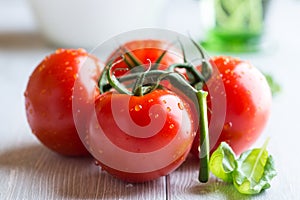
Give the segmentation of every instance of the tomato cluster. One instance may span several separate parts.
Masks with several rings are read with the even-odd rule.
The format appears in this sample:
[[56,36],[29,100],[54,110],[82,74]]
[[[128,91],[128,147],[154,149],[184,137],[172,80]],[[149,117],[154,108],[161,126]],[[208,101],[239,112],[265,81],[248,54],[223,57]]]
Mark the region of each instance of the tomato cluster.
[[[81,49],[60,49],[43,60],[35,69],[29,79],[25,93],[25,99],[27,118],[32,131],[42,143],[50,149],[62,155],[77,156],[92,154],[102,168],[111,174],[123,180],[131,182],[139,182],[152,180],[170,173],[182,164],[190,151],[198,157],[199,151],[200,133],[203,127],[199,127],[199,105],[191,95],[192,91],[203,90],[208,92],[208,102],[209,138],[212,145],[212,151],[223,141],[228,142],[237,154],[249,147],[258,137],[266,124],[270,110],[271,96],[269,87],[263,75],[254,67],[247,62],[226,56],[212,58],[209,62],[205,57],[203,65],[196,67],[186,63],[185,55],[178,55],[169,50],[173,46],[165,41],[155,40],[135,40],[122,45],[111,54],[103,64],[94,56]],[[91,63],[97,67],[92,70],[86,70],[83,64]],[[214,65],[213,71],[205,70],[206,65]],[[171,76],[168,80],[161,80]],[[86,79],[85,73],[89,73]]]

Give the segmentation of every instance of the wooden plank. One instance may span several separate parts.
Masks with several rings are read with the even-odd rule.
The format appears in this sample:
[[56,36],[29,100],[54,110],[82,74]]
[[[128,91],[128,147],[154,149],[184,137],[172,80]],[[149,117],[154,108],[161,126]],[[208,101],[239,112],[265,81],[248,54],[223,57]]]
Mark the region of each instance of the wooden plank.
[[51,152],[38,143],[31,143],[29,145],[11,148],[0,151],[0,199],[16,200],[27,199],[56,199],[121,199],[156,199],[161,200],[165,199],[165,178],[163,177],[155,181],[139,184],[131,184],[115,179],[95,165],[92,158],[71,158],[63,157]]

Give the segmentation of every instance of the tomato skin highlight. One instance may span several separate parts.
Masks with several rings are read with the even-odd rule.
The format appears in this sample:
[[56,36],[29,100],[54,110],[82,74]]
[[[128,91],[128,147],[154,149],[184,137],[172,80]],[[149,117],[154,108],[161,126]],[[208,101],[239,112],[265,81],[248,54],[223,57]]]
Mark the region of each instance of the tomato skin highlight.
[[[259,137],[267,123],[270,114],[272,99],[270,88],[265,78],[261,72],[249,63],[238,59],[226,56],[219,56],[212,58],[212,62],[216,65],[219,72],[215,72],[204,88],[209,93],[208,98],[208,107],[211,108],[211,96],[208,88],[213,89],[218,93],[226,95],[226,109],[225,120],[222,131],[222,133],[210,132],[210,140],[216,142],[211,142],[211,152],[213,152],[219,145],[222,141],[226,141],[238,155],[249,148]],[[195,138],[191,152],[198,158],[199,135],[197,134]],[[215,113],[208,111],[209,122],[211,126],[216,126],[218,119],[214,122],[210,121],[211,116]],[[220,87],[218,87],[218,80],[222,80],[224,85],[225,91],[221,91]]]
[[89,140],[85,142],[89,144],[92,153],[104,170],[116,177],[123,180],[131,182],[142,182],[155,179],[159,177],[167,174],[174,170],[184,161],[190,150],[195,134],[195,126],[189,105],[185,103],[173,92],[166,90],[156,90],[143,96],[133,96],[111,92],[107,92],[99,96],[95,101],[96,121],[91,121]]
[[90,155],[82,143],[77,133],[74,123],[72,111],[72,96],[74,83],[77,77],[79,68],[88,57],[88,53],[82,49],[58,49],[56,52],[45,58],[34,70],[29,79],[25,93],[25,102],[27,119],[33,133],[46,147],[60,154],[68,156],[75,156]]

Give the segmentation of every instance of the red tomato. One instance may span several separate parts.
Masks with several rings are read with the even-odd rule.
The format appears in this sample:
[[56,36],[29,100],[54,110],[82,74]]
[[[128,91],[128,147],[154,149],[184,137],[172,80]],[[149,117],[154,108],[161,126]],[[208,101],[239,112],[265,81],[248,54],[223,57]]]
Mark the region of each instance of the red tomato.
[[[77,133],[74,123],[72,111],[72,96],[74,83],[78,76],[78,72],[80,67],[90,55],[85,50],[81,49],[76,50],[70,49],[58,49],[55,53],[45,58],[36,68],[30,76],[25,93],[25,99],[27,119],[32,131],[41,142],[50,149],[60,154],[73,156],[88,155],[88,152],[82,143]],[[84,99],[86,95],[83,89],[81,96]]]
[[[151,62],[152,66],[154,66],[158,58],[163,54],[166,49],[167,52],[159,63],[160,64],[158,68],[162,70],[166,69],[170,65],[176,63],[182,63],[183,61],[182,55],[178,54],[179,50],[177,49],[169,43],[165,41],[148,39],[149,40],[135,40],[124,44],[109,57],[108,62],[113,59],[115,61],[121,60],[121,55],[123,55],[129,62],[132,66],[136,66],[132,61],[129,56],[124,53],[128,52],[135,57],[138,62],[145,66],[149,66],[149,59]],[[128,68],[127,62],[120,62],[114,66],[114,69],[119,69],[115,73],[116,76],[120,76],[127,72],[126,70],[119,70]]]
[[[272,99],[270,88],[263,74],[248,62],[243,61],[232,57],[220,56],[212,59],[216,66],[218,71],[215,70],[211,78],[203,89],[208,91],[208,108],[209,106],[208,116],[210,120],[210,134],[211,152],[213,152],[219,145],[222,141],[226,141],[233,149],[235,153],[239,154],[249,148],[257,139],[262,132],[266,124],[269,117]],[[218,113],[218,106],[214,109],[212,109],[212,101],[214,98],[214,103],[220,104],[219,99],[220,95],[226,95],[225,109],[226,113]],[[199,137],[198,133],[195,138],[191,152],[196,156],[198,156]],[[217,126],[221,126],[223,127],[221,132],[215,131]],[[220,87],[220,79],[224,86]],[[222,91],[222,87],[226,91]],[[212,120],[213,114],[215,118]]]
[[184,102],[173,92],[166,90],[156,90],[143,96],[133,96],[111,92],[107,92],[99,96],[95,102],[95,117],[91,122],[89,132],[85,141],[89,146],[90,151],[99,162],[103,169],[115,176],[123,180],[131,182],[141,182],[151,180],[167,174],[176,169],[185,159],[191,147],[195,133],[196,128],[191,116],[191,111],[188,104]]

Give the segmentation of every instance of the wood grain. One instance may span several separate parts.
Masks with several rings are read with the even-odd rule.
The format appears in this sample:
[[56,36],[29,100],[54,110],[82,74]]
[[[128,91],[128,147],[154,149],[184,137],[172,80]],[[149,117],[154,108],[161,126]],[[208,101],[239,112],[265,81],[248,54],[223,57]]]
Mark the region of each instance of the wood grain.
[[1,177],[0,198],[9,200],[14,199],[93,199],[165,199],[165,178],[163,177],[155,181],[139,184],[130,184],[116,179],[100,169],[99,167],[94,164],[93,159],[89,157],[85,158],[73,158],[63,157],[51,152],[39,144],[34,144],[19,148],[14,148],[0,153],[0,173]]

